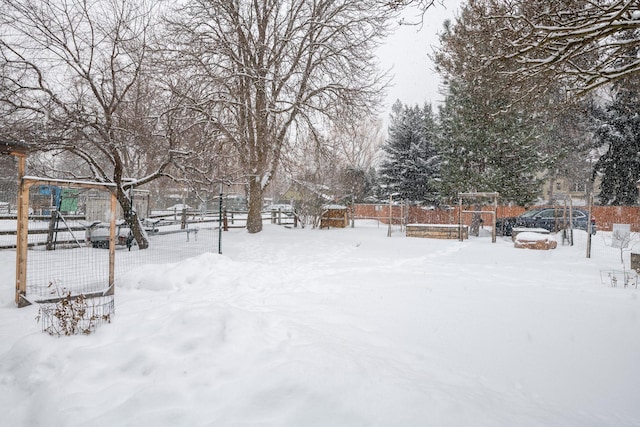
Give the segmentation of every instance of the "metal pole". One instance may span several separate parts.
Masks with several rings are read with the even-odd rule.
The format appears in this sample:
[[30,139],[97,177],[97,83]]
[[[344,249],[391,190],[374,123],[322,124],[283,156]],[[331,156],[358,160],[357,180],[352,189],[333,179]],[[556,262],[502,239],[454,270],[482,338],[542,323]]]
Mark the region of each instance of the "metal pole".
[[592,227],[592,220],[591,222],[592,214],[593,195],[591,194],[590,194],[588,200],[588,221],[587,228],[588,236],[587,234],[586,256],[587,258],[591,258],[591,249]]
[[222,222],[223,200],[223,185],[221,181],[220,185],[219,196],[219,226],[218,247],[218,254],[222,254]]
[[570,234],[570,246],[573,246],[574,244],[573,222],[573,211],[572,198],[573,197],[569,196],[569,214]]
[[497,236],[496,229],[497,214],[498,206],[498,193],[495,193],[494,195],[493,206],[494,204],[493,209],[494,207],[492,222],[493,220],[492,227],[492,243],[496,243],[496,234]]
[[389,220],[387,237],[391,237],[392,210],[392,200],[393,196],[394,195],[390,194],[389,203]]
[[351,228],[354,228],[355,226],[355,208],[356,210],[355,201],[355,188],[356,187],[352,186],[351,201]]
[[459,206],[458,213],[459,233],[459,240],[462,241],[464,240],[463,231],[462,212],[462,197],[459,197]]

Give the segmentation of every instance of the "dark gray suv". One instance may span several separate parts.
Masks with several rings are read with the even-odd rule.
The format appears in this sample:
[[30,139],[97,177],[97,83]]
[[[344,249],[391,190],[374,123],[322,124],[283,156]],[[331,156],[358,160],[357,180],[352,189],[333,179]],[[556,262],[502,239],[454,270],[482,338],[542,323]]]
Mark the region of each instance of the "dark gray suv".
[[[548,208],[535,208],[527,211],[516,217],[499,218],[496,222],[496,231],[498,235],[511,236],[513,228],[542,228],[552,232],[556,232],[569,226],[569,211],[562,208],[546,207]],[[588,231],[588,211],[581,209],[573,208],[571,221],[573,228]],[[596,222],[593,216],[591,218],[591,233],[596,235]]]

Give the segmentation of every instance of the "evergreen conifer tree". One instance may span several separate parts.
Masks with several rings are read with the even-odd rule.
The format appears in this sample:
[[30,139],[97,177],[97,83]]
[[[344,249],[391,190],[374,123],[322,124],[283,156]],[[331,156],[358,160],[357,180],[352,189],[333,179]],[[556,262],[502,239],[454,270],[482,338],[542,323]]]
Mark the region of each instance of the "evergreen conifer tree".
[[434,202],[437,198],[438,191],[440,159],[436,150],[436,123],[431,105],[427,104],[422,107],[416,106],[411,107],[403,105],[398,99],[392,108],[387,142],[382,147],[385,157],[379,169],[379,182],[383,188],[382,195],[387,198],[390,194],[396,194],[398,198],[406,199],[416,202]]
[[541,187],[535,173],[541,169],[542,157],[535,144],[536,136],[535,127],[529,118],[514,111],[500,112],[499,99],[495,96],[478,96],[480,91],[471,91],[458,82],[450,82],[449,92],[440,111],[440,124],[441,130],[439,148],[442,158],[442,194],[455,199],[457,192],[499,192],[502,199],[524,204],[534,201]]
[[531,99],[527,102],[522,101],[525,91],[513,81],[513,76],[519,65],[511,61],[486,61],[490,58],[509,48],[505,36],[509,35],[508,25],[496,17],[505,15],[509,8],[508,3],[492,0],[469,0],[462,7],[454,22],[445,22],[444,30],[440,37],[441,46],[434,56],[437,70],[446,81],[445,103],[440,110],[439,120],[441,129],[438,148],[442,158],[442,195],[455,199],[458,192],[499,192],[502,200],[523,204],[535,201],[541,186],[537,174],[545,168],[548,157],[541,146],[543,130],[541,126],[541,114],[538,108],[543,99]]
[[[614,97],[610,104],[600,111],[601,123],[597,131],[597,136],[600,142],[607,150],[595,165],[594,174],[600,173],[602,177],[601,190],[599,195],[600,203],[612,205],[634,205],[638,203],[638,190],[637,185],[640,178],[640,91],[637,86],[640,82],[640,77],[634,74],[622,79],[614,85]],[[640,46],[630,45],[624,58],[620,60],[618,65],[625,66],[636,61],[640,50]],[[637,39],[640,34],[640,30],[630,29],[621,34],[617,39],[624,40],[631,38]]]
[[595,165],[595,173],[601,174],[602,178],[600,189],[599,200],[601,204],[612,205],[634,205],[638,203],[638,191],[637,184],[640,177],[640,92],[637,88],[637,78],[634,84],[627,80],[624,86],[620,86],[612,102],[599,114],[602,121],[596,134],[600,143],[608,149]]

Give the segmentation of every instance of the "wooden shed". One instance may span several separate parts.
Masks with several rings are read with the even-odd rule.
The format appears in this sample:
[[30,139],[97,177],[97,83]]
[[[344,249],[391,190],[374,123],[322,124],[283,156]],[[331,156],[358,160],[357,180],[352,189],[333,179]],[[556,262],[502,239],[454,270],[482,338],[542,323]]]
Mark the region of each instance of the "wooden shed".
[[328,228],[332,227],[337,228],[345,228],[348,226],[349,222],[348,208],[343,205],[324,205],[320,221],[320,228]]

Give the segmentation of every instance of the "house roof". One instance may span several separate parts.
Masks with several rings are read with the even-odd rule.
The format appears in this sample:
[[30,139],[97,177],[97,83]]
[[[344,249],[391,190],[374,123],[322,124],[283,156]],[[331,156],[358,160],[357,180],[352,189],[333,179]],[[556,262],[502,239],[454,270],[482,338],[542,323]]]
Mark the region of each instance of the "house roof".
[[333,197],[328,194],[328,188],[326,185],[320,184],[311,183],[306,181],[299,180],[294,178],[292,181],[293,184],[313,193],[317,196],[323,199],[328,201],[333,200]]

